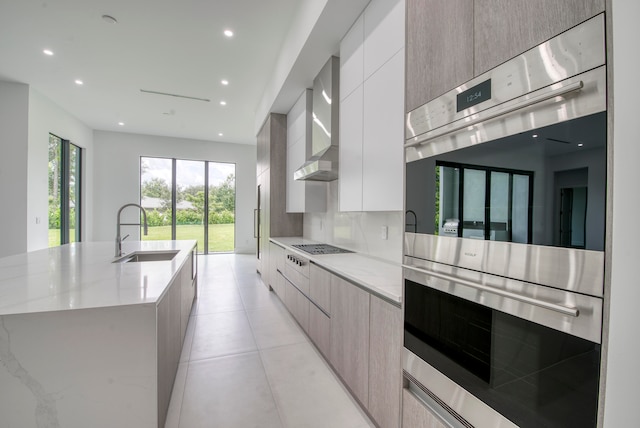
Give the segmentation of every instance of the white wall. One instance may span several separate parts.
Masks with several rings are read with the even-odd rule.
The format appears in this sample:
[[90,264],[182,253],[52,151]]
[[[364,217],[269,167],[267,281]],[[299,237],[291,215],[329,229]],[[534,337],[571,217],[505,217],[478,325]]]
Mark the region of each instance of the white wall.
[[612,252],[609,331],[607,357],[604,426],[610,428],[639,425],[640,419],[638,412],[638,388],[640,384],[640,370],[637,365],[640,360],[640,340],[637,329],[640,324],[640,312],[637,307],[640,302],[640,283],[637,266],[640,259],[640,250],[637,233],[633,233],[640,211],[640,199],[637,186],[640,181],[640,139],[638,131],[638,118],[637,97],[633,88],[637,87],[637,78],[640,62],[638,55],[637,42],[640,38],[640,28],[636,22],[640,14],[640,2],[624,0],[612,0],[613,40],[613,94],[614,106],[613,205]]
[[[255,253],[255,240],[253,236],[253,211],[255,207],[256,193],[255,187],[256,177],[256,149],[254,145],[243,145],[145,135],[98,131],[94,131],[95,164],[94,169],[94,240],[114,240],[116,232],[116,217],[118,209],[123,205],[130,202],[139,203],[140,157],[145,156],[236,163],[236,239],[235,244],[237,253]],[[135,210],[123,211],[123,220],[136,223]],[[133,239],[139,239],[139,231],[127,230]],[[124,218],[130,214],[133,218]]]
[[92,241],[93,205],[92,197],[93,179],[93,131],[88,127],[32,88],[29,92],[28,155],[27,167],[28,173],[27,206],[27,252],[48,247],[48,142],[50,133],[66,140],[83,149],[82,180],[82,191],[81,195],[82,205],[82,241]]
[[27,228],[26,224],[27,214],[27,192],[28,116],[29,87],[23,84],[0,81],[0,129],[2,133],[0,164],[0,200],[2,204],[0,211],[0,225],[1,229],[0,250],[0,257],[25,252],[27,248]]

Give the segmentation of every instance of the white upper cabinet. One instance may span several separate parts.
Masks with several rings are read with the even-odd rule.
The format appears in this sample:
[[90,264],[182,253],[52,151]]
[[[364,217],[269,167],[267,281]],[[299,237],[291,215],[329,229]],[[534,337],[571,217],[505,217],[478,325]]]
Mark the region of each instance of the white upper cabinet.
[[364,49],[363,45],[364,37],[364,26],[363,15],[360,15],[351,28],[341,41],[340,48],[340,100],[344,100],[349,95],[359,86],[361,85],[364,79],[363,74],[363,55]]
[[342,101],[340,107],[340,135],[339,156],[340,160],[339,169],[339,211],[362,211],[363,203],[362,187],[363,183],[363,87],[362,83]]
[[404,47],[405,41],[405,4],[404,0],[372,0],[363,13],[364,23],[364,79],[367,79],[386,62],[400,50]]
[[306,88],[287,115],[287,145],[286,190],[286,213],[326,212],[327,184],[323,182],[303,181],[294,180],[294,173],[307,159],[307,154],[311,152],[312,106],[312,90]]
[[382,211],[403,210],[403,187],[404,99],[404,49],[401,49],[364,83],[364,114],[362,163],[363,167],[362,182],[362,211]]
[[404,101],[404,0],[373,0],[342,40],[340,48],[341,66],[340,142],[339,211],[400,211],[403,207]]

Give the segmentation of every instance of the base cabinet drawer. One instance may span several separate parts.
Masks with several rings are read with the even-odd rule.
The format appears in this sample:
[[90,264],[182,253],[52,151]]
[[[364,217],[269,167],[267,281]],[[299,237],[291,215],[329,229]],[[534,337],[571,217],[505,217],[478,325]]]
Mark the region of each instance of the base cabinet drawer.
[[285,305],[303,329],[307,332],[309,331],[309,313],[310,303],[306,296],[299,291],[294,285],[285,278],[284,280],[285,284]]
[[308,334],[314,343],[326,358],[329,354],[330,346],[330,337],[331,319],[318,308],[311,303],[309,311],[309,327]]
[[402,428],[447,428],[440,418],[431,412],[422,401],[421,401],[411,392],[405,388],[402,392],[402,398],[403,402],[402,411]]

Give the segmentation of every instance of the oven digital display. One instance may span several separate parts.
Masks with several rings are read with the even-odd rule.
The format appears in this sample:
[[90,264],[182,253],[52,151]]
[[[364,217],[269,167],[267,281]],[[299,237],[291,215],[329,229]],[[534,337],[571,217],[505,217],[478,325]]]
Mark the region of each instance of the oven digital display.
[[457,95],[457,112],[458,112],[483,102],[491,99],[491,79],[489,79]]

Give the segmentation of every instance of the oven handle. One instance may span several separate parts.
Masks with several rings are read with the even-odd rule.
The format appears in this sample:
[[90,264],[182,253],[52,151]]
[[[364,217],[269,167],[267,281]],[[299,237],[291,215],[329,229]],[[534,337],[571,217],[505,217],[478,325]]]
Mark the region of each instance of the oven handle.
[[479,117],[470,121],[462,123],[452,128],[440,133],[430,136],[426,139],[421,141],[415,141],[407,143],[403,146],[406,148],[425,144],[433,139],[454,133],[462,129],[470,127],[482,122],[490,120],[539,103],[547,100],[573,92],[581,90],[584,86],[583,80],[573,83],[540,95],[528,99],[507,108],[502,109],[488,115]]
[[534,305],[570,316],[577,317],[579,316],[579,309],[570,307],[533,298],[515,293],[480,284],[452,276],[427,270],[404,264],[402,264],[402,267],[424,274],[428,275],[448,281],[454,282],[480,290],[504,297],[510,298],[515,300]]

